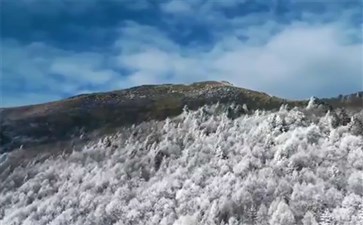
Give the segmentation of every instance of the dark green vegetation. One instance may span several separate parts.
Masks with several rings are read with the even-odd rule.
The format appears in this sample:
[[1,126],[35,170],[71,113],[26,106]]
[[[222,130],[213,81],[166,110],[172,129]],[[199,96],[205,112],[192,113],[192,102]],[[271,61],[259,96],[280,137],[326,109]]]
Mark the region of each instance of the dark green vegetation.
[[[292,101],[270,96],[264,93],[236,87],[224,82],[202,82],[189,85],[146,85],[118,91],[81,95],[60,101],[36,105],[1,109],[0,153],[9,151],[21,147],[26,148],[64,142],[78,137],[82,134],[96,132],[104,134],[109,133],[120,127],[151,120],[160,120],[180,114],[185,106],[189,109],[196,109],[202,105],[219,103],[228,105],[233,103],[240,107],[238,113],[248,113],[241,105],[246,104],[250,112],[257,109],[273,110],[278,109],[283,103],[292,106],[305,106],[308,101]],[[351,105],[355,108],[362,108],[362,94],[347,99],[341,98],[323,100],[335,106],[344,107]]]

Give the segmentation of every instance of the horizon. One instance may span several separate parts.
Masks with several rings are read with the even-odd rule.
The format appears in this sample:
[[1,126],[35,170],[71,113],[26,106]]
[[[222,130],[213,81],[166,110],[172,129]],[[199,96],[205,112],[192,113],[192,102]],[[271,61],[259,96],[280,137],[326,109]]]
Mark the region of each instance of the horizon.
[[17,1],[1,0],[1,19],[0,108],[44,103],[59,100],[86,93],[105,92],[152,84],[187,84],[203,81],[219,81],[226,80],[236,86],[270,94],[282,98],[296,100],[305,100],[313,96],[320,98],[335,97],[359,92],[363,90],[362,61],[362,18],[361,1],[352,0],[344,1],[304,1],[278,0],[269,2],[241,0],[212,1],[172,0],[154,1],[140,0],[136,2],[129,0],[55,1],[33,0],[23,0]]

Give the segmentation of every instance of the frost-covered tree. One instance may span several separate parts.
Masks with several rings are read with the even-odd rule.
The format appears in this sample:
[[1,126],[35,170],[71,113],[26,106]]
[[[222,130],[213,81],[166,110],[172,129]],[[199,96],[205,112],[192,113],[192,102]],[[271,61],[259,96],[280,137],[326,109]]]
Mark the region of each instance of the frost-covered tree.
[[335,223],[332,214],[331,216],[331,212],[327,209],[325,209],[320,218],[320,220],[319,225],[333,225]]
[[[363,193],[362,182],[363,160],[363,136],[352,128],[355,118],[361,118],[363,114],[350,115],[354,119],[347,124],[334,123],[335,112],[317,114],[319,108],[304,109],[283,107],[277,112],[251,111],[247,115],[228,117],[228,108],[220,104],[201,108],[195,111],[185,110],[180,116],[162,121],[152,121],[121,129],[115,134],[88,143],[84,146],[50,157],[43,155],[30,159],[20,157],[26,149],[0,156],[0,224],[134,224],[230,224],[258,225],[291,224],[318,224],[350,225],[363,224]],[[25,161],[17,166],[19,157]]]
[[348,179],[348,189],[352,192],[358,195],[363,196],[363,171],[356,171],[351,174]]
[[313,213],[309,211],[307,211],[302,220],[303,225],[318,225],[318,224],[315,218]]
[[268,213],[267,206],[266,208],[265,204],[261,204],[257,213],[256,218],[256,224],[263,225],[268,225],[269,218]]
[[283,224],[288,225],[294,225],[295,223],[295,219],[293,214],[289,207],[284,201],[280,201],[280,202],[277,207],[277,209],[273,213],[270,220],[270,224],[273,225],[279,225]]

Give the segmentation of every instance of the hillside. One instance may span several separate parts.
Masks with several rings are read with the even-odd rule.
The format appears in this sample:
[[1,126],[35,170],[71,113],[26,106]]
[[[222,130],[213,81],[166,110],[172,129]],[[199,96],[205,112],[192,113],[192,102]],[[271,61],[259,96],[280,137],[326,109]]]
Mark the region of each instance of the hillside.
[[[234,86],[226,82],[207,81],[185,85],[175,85],[171,84],[159,85],[145,85],[117,91],[80,95],[59,101],[36,105],[0,109],[0,152],[7,152],[19,148],[31,149],[54,144],[58,144],[60,149],[66,145],[73,145],[77,142],[84,143],[78,137],[82,137],[90,139],[115,132],[118,128],[153,120],[160,120],[178,115],[182,112],[184,107],[194,110],[202,106],[218,103],[228,108],[232,104],[238,106],[230,116],[235,117],[241,114],[250,113],[257,109],[262,110],[274,110],[279,109],[281,105],[286,104],[290,107],[307,105],[307,101],[293,101],[271,96],[265,93],[250,90]],[[363,92],[332,98],[316,99],[323,108],[323,112],[340,108],[356,112],[363,108]]]
[[[145,224],[156,225],[304,225],[352,225],[363,224],[363,125],[363,111],[350,117],[342,110],[325,112],[326,106],[312,98],[307,107],[291,108],[283,106],[273,112],[257,110],[241,116],[231,116],[239,106],[225,107],[221,105],[202,106],[196,110],[184,110],[180,115],[170,119],[147,121],[131,127],[124,126],[111,135],[101,138],[94,138],[85,145],[74,146],[66,153],[50,156],[38,151],[34,158],[28,157],[29,149],[18,150],[0,155],[0,224],[37,224],[41,225],[72,224],[82,225],[86,224],[123,225]],[[45,150],[51,152],[57,149],[56,144],[49,144]]]
[[266,94],[233,86],[225,82],[202,82],[189,85],[148,85],[112,92],[81,95],[60,101],[37,105],[1,109],[0,196],[0,224],[83,224],[110,224],[219,225],[282,225],[333,224],[350,225],[363,224],[363,110],[361,93],[333,98],[319,99],[313,97],[308,101],[292,101],[270,96]]
[[207,82],[194,83],[190,85],[146,85],[118,91],[81,95],[60,101],[37,105],[0,109],[1,127],[0,139],[1,148],[0,153],[21,147],[26,148],[33,147],[44,144],[66,141],[85,133],[90,134],[91,132],[110,133],[116,128],[127,125],[136,124],[151,120],[160,120],[180,114],[185,106],[191,109],[196,109],[204,105],[209,105],[217,103],[226,104],[234,103],[241,106],[246,105],[249,110],[262,109],[268,110],[277,109],[283,104],[287,103],[291,106],[303,105],[307,102],[290,101],[276,97],[272,97],[264,93],[254,91],[233,86],[226,82],[218,82],[211,81]]

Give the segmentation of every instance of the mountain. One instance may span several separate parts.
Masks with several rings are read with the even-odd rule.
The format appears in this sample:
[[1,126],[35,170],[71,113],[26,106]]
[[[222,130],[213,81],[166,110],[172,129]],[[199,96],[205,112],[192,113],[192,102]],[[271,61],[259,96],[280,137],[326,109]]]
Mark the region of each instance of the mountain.
[[2,151],[7,151],[0,154],[0,224],[37,224],[41,225],[58,224],[163,224],[167,225],[218,224],[275,224],[295,225],[300,224],[363,224],[363,111],[359,103],[361,96],[356,94],[326,99],[311,97],[309,101],[289,101],[258,92],[235,87],[225,82],[203,82],[190,85],[166,85],[144,86],[113,92],[77,96],[61,101],[38,105],[12,108],[1,110],[1,120]]
[[[49,225],[63,224],[142,225],[146,224],[155,225],[234,225],[238,224],[259,225],[337,224],[342,225],[363,224],[363,134],[362,129],[363,111],[350,117],[342,109],[323,113],[328,107],[317,99],[312,98],[306,106],[291,108],[284,106],[272,111],[248,110],[247,115],[233,116],[239,106],[216,104],[209,106],[204,105],[196,110],[185,110],[178,116],[162,120],[152,120],[132,126],[123,126],[113,133],[100,138],[91,138],[88,143],[74,146],[68,151],[58,151],[55,143],[45,146],[44,151],[29,151],[28,147],[0,155],[0,224],[22,225],[26,224]],[[49,154],[55,151],[61,154]],[[28,156],[34,152],[34,157]]]
[[[117,128],[152,120],[160,120],[180,114],[185,106],[193,110],[205,105],[211,105],[217,103],[227,105],[233,104],[240,106],[237,113],[247,113],[246,107],[252,111],[257,109],[266,110],[278,109],[283,104],[287,104],[292,107],[306,105],[308,101],[292,101],[268,95],[264,93],[236,87],[227,82],[208,81],[184,85],[175,85],[171,84],[159,85],[145,85],[128,89],[110,92],[78,95],[64,100],[43,104],[0,109],[1,126],[0,137],[1,152],[7,152],[20,147],[25,148],[31,148],[56,143],[61,144],[85,134],[92,135],[112,133]],[[331,102],[341,107],[349,105],[348,99],[343,101],[334,99]],[[357,99],[362,100],[362,94]],[[354,99],[355,106],[357,105]]]
[[89,132],[101,129],[105,132],[121,126],[137,123],[154,119],[159,120],[180,114],[185,106],[191,109],[195,109],[205,104],[224,103],[229,103],[246,104],[251,109],[255,109],[259,108],[270,109],[277,108],[287,101],[276,97],[271,97],[266,94],[250,90],[235,87],[223,82],[202,82],[189,85],[146,85],[118,91],[81,95],[60,101],[37,105],[18,107],[6,109],[1,109],[1,140],[2,152],[9,151],[14,148],[34,146],[42,144],[68,140],[74,136],[78,136],[84,131]]

